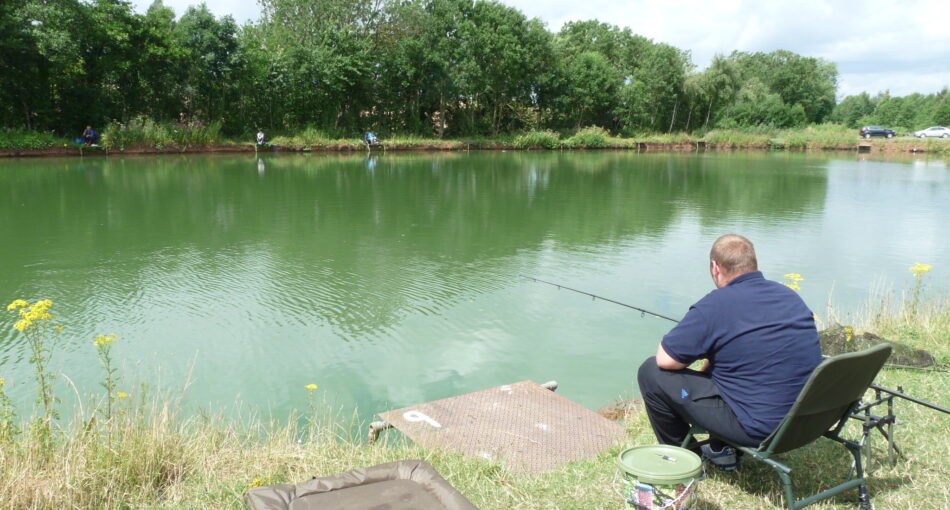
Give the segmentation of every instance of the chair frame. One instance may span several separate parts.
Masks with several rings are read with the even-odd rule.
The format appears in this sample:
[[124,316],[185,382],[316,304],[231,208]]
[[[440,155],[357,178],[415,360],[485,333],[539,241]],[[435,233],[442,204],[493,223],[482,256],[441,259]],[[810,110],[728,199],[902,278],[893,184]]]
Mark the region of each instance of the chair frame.
[[[778,475],[784,488],[787,510],[796,510],[854,488],[858,488],[858,500],[861,510],[869,510],[873,508],[865,480],[862,459],[862,450],[870,430],[880,424],[874,422],[865,424],[863,437],[860,442],[841,437],[840,433],[850,418],[866,418],[860,413],[867,410],[867,406],[861,406],[861,396],[846,407],[830,428],[820,435],[802,445],[809,444],[819,437],[825,437],[841,444],[849,451],[854,459],[854,464],[847,480],[819,493],[796,500],[791,476],[792,468],[776,458],[776,454],[791,450],[776,451],[782,439],[789,431],[799,403],[813,386],[811,382],[818,370],[817,368],[803,388],[793,407],[772,434],[756,447],[741,446],[719,438],[724,442],[743,452],[751,457],[772,467]],[[685,448],[695,448],[710,442],[710,438],[696,442],[694,435],[709,433],[702,427],[693,424],[681,446]],[[846,357],[850,358],[885,350],[890,351],[890,344],[883,344],[855,353],[849,353],[829,358],[824,364]],[[874,375],[880,370],[879,366]]]

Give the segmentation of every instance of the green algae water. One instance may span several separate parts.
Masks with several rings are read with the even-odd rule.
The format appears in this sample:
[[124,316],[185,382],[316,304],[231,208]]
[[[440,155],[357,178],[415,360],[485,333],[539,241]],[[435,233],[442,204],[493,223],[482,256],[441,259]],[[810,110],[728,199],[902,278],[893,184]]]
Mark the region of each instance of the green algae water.
[[[308,384],[317,384],[316,398],[365,419],[377,412],[522,380],[559,381],[560,393],[592,409],[635,395],[634,373],[641,360],[653,354],[669,322],[522,278],[524,274],[562,283],[677,318],[713,287],[707,271],[708,248],[717,236],[733,231],[753,239],[765,277],[781,281],[785,273],[801,273],[801,295],[822,318],[830,302],[841,321],[861,312],[872,297],[902,294],[914,284],[908,268],[918,261],[935,266],[925,277],[925,293],[944,296],[950,285],[950,175],[946,159],[862,160],[851,154],[830,156],[783,153],[638,154],[629,152],[429,153],[425,154],[132,157],[0,160],[0,300],[52,298],[57,321],[66,329],[54,337],[53,368],[64,374],[57,387],[66,408],[76,404],[69,395],[99,393],[103,374],[92,343],[96,334],[118,334],[113,350],[120,377],[119,392],[140,393],[142,384],[180,396],[188,411],[253,409],[279,418],[308,407]],[[0,376],[23,412],[29,413],[35,393],[27,345],[13,328],[14,313],[5,311],[0,322]]]

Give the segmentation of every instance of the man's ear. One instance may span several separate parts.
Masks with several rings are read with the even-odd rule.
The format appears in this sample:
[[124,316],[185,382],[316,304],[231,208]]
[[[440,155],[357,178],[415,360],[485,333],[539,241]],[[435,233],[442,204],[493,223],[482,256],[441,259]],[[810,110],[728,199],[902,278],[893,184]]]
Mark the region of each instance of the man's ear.
[[716,287],[719,288],[720,286],[720,282],[723,273],[721,268],[716,262],[711,260],[710,265],[710,273]]

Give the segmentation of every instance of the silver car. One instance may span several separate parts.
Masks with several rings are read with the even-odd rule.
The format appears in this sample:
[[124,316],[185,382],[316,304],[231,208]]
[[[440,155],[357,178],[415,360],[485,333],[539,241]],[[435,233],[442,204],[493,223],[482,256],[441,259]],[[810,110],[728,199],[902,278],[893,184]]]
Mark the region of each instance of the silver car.
[[938,126],[930,127],[926,129],[914,132],[914,136],[921,138],[931,137],[950,138],[950,128]]

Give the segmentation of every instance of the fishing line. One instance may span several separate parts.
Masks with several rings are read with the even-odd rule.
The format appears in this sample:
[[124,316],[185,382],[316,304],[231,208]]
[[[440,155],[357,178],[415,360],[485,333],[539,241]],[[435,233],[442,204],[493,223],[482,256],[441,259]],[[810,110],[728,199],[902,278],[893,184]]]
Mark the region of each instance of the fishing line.
[[641,316],[649,315],[668,320],[677,324],[679,321],[673,318],[657,313],[638,307],[587,292],[569,287],[556,283],[543,280],[522,274],[521,276],[536,282],[543,283],[553,286],[559,289],[563,289],[591,297],[595,300],[598,299],[636,310],[641,312]]

